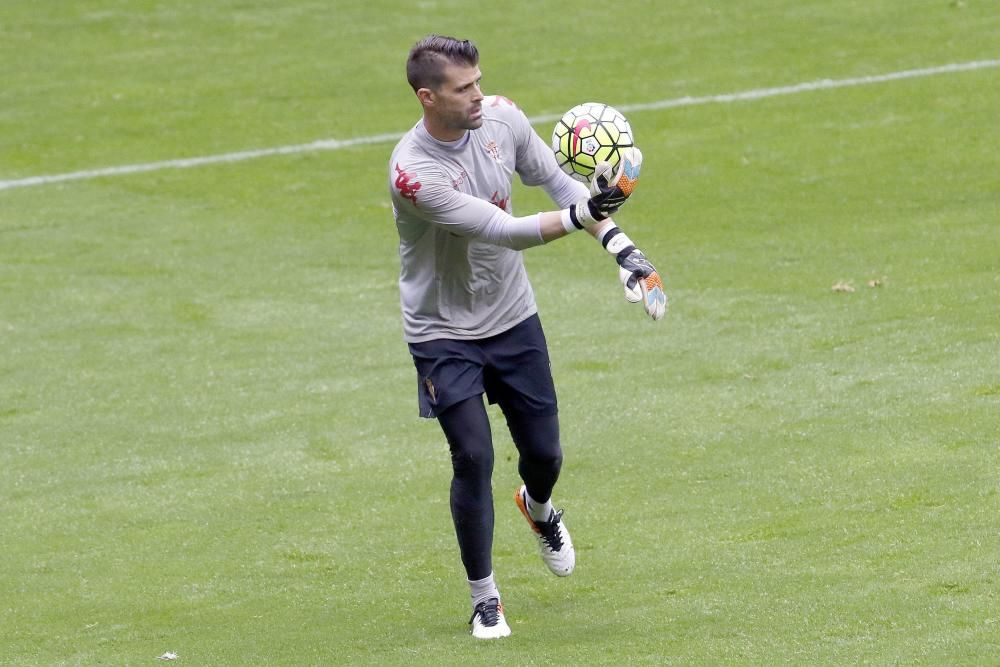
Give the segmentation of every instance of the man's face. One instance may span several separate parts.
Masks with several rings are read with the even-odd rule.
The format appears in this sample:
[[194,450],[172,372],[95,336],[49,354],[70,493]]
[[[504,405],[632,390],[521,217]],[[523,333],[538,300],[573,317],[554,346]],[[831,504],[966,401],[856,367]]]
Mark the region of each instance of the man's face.
[[444,71],[444,82],[434,93],[433,115],[439,126],[450,133],[457,133],[457,139],[466,130],[479,128],[482,124],[482,101],[484,97],[480,88],[481,72],[478,66],[464,66],[449,64]]

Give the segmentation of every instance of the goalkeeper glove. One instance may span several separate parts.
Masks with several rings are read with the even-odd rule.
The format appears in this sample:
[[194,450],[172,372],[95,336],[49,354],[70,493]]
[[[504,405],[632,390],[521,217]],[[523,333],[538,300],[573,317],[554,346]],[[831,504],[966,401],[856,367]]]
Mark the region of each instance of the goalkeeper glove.
[[613,171],[610,163],[602,162],[598,163],[590,186],[591,196],[572,205],[564,211],[563,224],[567,231],[584,228],[606,219],[616,212],[625,202],[635,189],[640,175],[642,160],[642,153],[636,146],[623,149],[617,170]]
[[668,305],[668,301],[663,282],[658,272],[645,256],[618,227],[612,227],[602,234],[601,242],[607,251],[614,255],[619,266],[619,276],[622,283],[626,300],[632,303],[642,301],[646,311],[655,321],[663,318]]

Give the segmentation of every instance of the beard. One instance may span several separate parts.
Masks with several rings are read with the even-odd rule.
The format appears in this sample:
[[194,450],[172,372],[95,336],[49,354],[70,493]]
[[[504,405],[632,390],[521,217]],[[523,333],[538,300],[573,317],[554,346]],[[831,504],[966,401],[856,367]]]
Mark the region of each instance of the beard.
[[460,112],[455,112],[449,119],[449,125],[455,129],[468,130],[479,129],[483,123],[483,119],[481,107],[477,107],[474,111],[466,109]]

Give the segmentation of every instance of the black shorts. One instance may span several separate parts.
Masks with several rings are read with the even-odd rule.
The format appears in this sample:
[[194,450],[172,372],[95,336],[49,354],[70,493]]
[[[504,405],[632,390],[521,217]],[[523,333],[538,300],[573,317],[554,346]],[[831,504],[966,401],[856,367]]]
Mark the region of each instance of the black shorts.
[[539,416],[557,415],[557,403],[546,342],[537,313],[506,332],[489,338],[473,340],[439,339],[418,343],[410,343],[409,348],[417,370],[420,417],[434,418],[449,407],[466,399],[485,393],[490,403],[497,403],[504,409]]

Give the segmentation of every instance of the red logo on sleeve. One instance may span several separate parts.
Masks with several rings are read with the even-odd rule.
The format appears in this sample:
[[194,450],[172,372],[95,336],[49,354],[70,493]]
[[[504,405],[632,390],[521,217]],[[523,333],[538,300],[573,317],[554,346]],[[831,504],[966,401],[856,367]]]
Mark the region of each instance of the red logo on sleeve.
[[415,207],[417,204],[417,198],[416,193],[421,187],[421,183],[417,181],[410,182],[414,178],[414,174],[405,172],[398,164],[395,167],[397,174],[394,185],[399,191],[401,197],[411,200]]
[[504,96],[500,95],[495,95],[490,105],[492,107],[498,107],[502,103],[516,108],[517,106],[512,100]]

